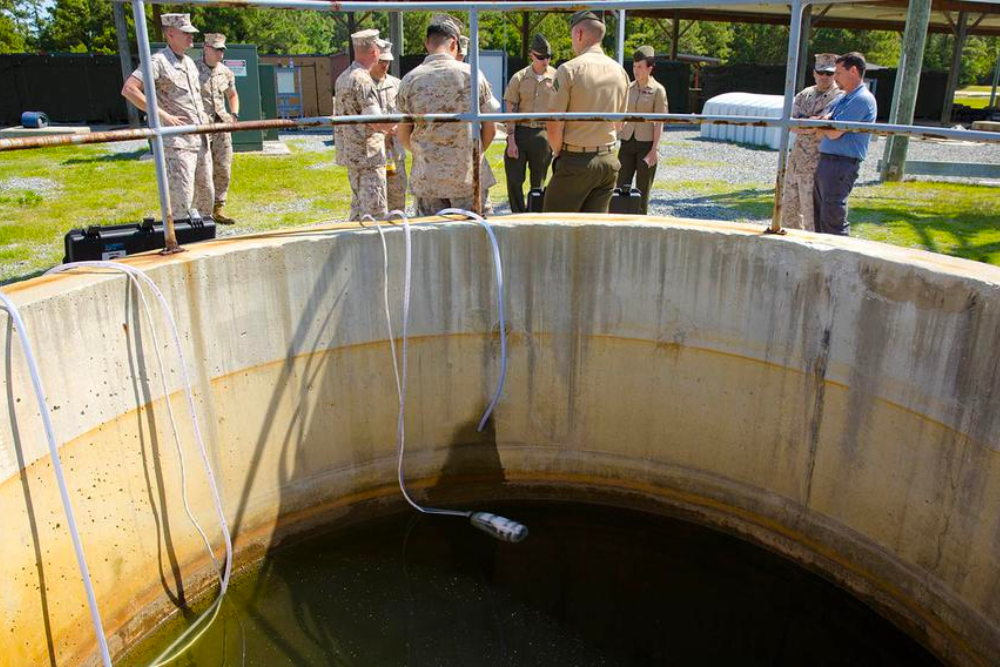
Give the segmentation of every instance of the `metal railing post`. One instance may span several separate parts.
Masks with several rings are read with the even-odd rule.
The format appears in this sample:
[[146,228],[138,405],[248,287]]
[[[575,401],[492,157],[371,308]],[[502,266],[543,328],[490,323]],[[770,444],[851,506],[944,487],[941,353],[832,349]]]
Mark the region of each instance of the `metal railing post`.
[[147,104],[147,115],[149,127],[153,132],[152,147],[159,197],[161,215],[164,222],[165,246],[161,254],[169,254],[183,252],[176,239],[170,197],[163,142],[158,113],[158,105],[151,61],[151,54],[145,16],[144,0],[132,0],[133,13],[137,38],[138,51],[143,79],[143,89]]
[[618,64],[623,66],[624,62],[625,28],[626,30],[626,10],[622,9],[618,13],[617,36],[617,56]]
[[[786,122],[790,119],[795,92],[795,87],[799,65],[800,50],[799,46],[802,29],[804,0],[793,0],[791,8],[791,20],[789,37],[784,96],[781,119]],[[775,234],[784,233],[781,228],[782,202],[785,174],[787,168],[788,152],[790,141],[790,128],[786,125],[781,127],[778,168],[775,185],[773,216],[771,225],[768,231]]]
[[473,169],[474,212],[479,215],[483,215],[484,205],[484,194],[482,190],[482,156],[489,147],[480,145],[481,127],[481,122],[479,118],[481,112],[478,93],[480,77],[479,66],[479,8],[472,8],[469,13],[470,21],[470,34],[469,57],[471,72],[470,101],[470,111],[474,118],[472,123]]

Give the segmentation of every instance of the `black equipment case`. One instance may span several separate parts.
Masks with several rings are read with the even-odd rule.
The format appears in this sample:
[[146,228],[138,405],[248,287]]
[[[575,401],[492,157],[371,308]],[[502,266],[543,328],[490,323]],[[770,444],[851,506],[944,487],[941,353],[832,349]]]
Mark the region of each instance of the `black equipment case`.
[[640,215],[642,214],[642,194],[639,188],[615,188],[612,197],[609,208],[609,213]]
[[[165,236],[162,223],[155,222],[153,218],[147,218],[140,223],[99,226],[91,226],[85,229],[73,229],[65,235],[64,242],[65,254],[63,262],[88,261],[107,261],[147,251],[165,248]],[[182,245],[216,238],[216,225],[210,216],[202,218],[176,220],[174,226],[178,243]]]
[[535,213],[539,213],[543,212],[543,208],[545,191],[544,188],[531,188],[528,194],[528,199],[527,206],[528,212]]

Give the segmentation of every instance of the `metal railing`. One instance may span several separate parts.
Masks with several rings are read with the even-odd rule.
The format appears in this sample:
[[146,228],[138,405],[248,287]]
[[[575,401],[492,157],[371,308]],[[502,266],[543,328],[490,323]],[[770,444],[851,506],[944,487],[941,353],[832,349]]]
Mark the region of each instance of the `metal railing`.
[[[779,5],[790,6],[790,24],[783,104],[780,118],[766,117],[690,114],[553,113],[539,114],[513,113],[481,113],[478,92],[481,75],[479,68],[479,15],[485,11],[578,10],[582,8],[620,12],[617,36],[618,55],[621,59],[624,43],[624,10],[637,10],[697,8],[704,3],[697,0],[594,0],[587,2],[564,0],[529,2],[506,1],[492,2],[479,1],[383,2],[312,0],[186,0],[188,5],[231,7],[256,7],[335,12],[382,11],[461,11],[469,14],[471,84],[469,113],[450,114],[355,116],[331,116],[160,127],[155,86],[145,85],[149,128],[55,137],[0,139],[0,152],[43,147],[147,139],[152,141],[162,219],[165,223],[166,253],[180,251],[174,231],[162,139],[166,136],[257,130],[392,122],[471,123],[473,142],[473,189],[478,213],[482,214],[480,189],[483,148],[478,140],[482,122],[527,121],[653,121],[667,124],[730,125],[781,128],[779,162],[775,181],[774,210],[769,232],[780,233],[781,203],[791,128],[812,128],[850,131],[889,136],[898,135],[932,138],[1000,142],[1000,133],[983,132],[894,124],[792,119],[791,112],[799,63],[803,10],[809,5],[850,4],[859,0],[827,0],[823,2],[764,0],[711,0],[715,6]],[[145,17],[145,0],[112,0],[131,3],[135,22],[143,81],[152,82],[151,55]],[[149,4],[174,4],[167,0],[149,0]]]

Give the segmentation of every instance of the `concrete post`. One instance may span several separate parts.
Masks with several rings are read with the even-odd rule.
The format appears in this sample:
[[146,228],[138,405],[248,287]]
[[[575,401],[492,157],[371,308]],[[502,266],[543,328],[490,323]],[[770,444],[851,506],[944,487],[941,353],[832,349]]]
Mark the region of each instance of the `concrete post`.
[[[889,124],[909,124],[913,123],[931,7],[931,0],[910,0],[903,40],[903,47],[899,67],[897,71],[889,120]],[[909,137],[902,135],[889,136],[884,150],[881,177],[883,181],[900,181],[903,177]]]
[[967,34],[968,22],[968,13],[960,10],[955,28],[955,39],[953,55],[946,88],[941,120],[942,124],[950,124],[954,101],[954,96],[957,90],[960,75],[962,55]]
[[993,111],[995,116],[997,111],[996,104],[998,85],[1000,85],[1000,47],[998,47],[997,57],[994,69],[994,74],[991,88],[991,92],[989,106]]
[[802,64],[807,62],[812,23],[812,9],[811,5],[807,5],[803,10],[802,27],[802,33],[800,39],[799,65],[796,77],[795,91],[801,91],[806,85],[806,80],[812,80],[807,78],[807,72],[813,67],[803,68]]
[[[127,81],[134,69],[128,35],[128,29],[124,5],[119,2],[114,2],[112,6],[117,36],[117,42],[122,72],[122,82]],[[135,106],[126,101],[127,114],[129,126],[133,128],[139,128],[139,111]]]
[[390,39],[394,48],[394,59],[391,64],[390,69],[391,74],[397,78],[401,77],[401,58],[404,54],[403,35],[403,12],[396,11],[389,14],[389,27]]

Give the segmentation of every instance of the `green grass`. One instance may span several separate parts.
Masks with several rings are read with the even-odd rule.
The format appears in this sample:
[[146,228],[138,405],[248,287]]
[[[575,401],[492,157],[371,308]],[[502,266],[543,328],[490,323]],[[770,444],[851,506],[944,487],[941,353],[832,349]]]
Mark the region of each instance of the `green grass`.
[[[75,227],[136,221],[159,212],[152,161],[138,159],[139,153],[111,153],[102,145],[0,153],[0,283],[34,276],[62,260],[64,233]],[[851,199],[851,218],[856,236],[904,246],[920,248],[1000,265],[1000,190],[991,187],[935,183],[906,183],[860,187]],[[236,231],[245,233],[346,218],[349,205],[349,191],[345,170],[333,164],[333,149],[309,150],[291,140],[291,156],[236,155],[228,213],[240,221]],[[769,218],[772,205],[770,189],[739,187],[716,181],[675,184],[703,196],[707,201],[735,209],[741,218],[760,220]],[[499,183],[490,192],[495,205],[507,198],[501,144],[494,144],[486,154]],[[29,188],[11,188],[24,178]]]
[[[851,196],[849,214],[853,236],[899,246],[922,249],[1000,266],[1000,188],[988,186],[929,182],[906,182],[861,186],[855,189]],[[677,185],[701,195],[707,203],[726,206],[736,211],[741,219],[764,220],[771,218],[773,207],[773,190],[760,188],[740,188],[721,181],[691,181]]]

